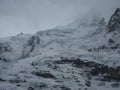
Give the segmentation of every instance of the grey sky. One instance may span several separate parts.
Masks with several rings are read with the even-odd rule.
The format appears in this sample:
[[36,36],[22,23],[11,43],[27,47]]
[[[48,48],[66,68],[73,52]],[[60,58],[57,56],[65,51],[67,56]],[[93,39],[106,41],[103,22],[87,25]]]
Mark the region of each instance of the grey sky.
[[38,31],[54,27],[60,25],[65,25],[71,22],[76,19],[84,16],[85,15],[91,15],[91,14],[95,15],[99,15],[104,17],[107,19],[111,16],[115,9],[118,7],[120,8],[120,0],[0,0],[0,37],[15,35],[21,32],[28,33],[34,33]]

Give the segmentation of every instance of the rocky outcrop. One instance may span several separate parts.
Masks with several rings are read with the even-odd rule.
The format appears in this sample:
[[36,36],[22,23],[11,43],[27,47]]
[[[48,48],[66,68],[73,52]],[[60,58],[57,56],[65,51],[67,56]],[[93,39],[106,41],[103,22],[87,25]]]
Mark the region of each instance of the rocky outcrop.
[[110,67],[107,65],[97,63],[92,61],[92,62],[86,60],[82,60],[78,58],[76,59],[75,59],[61,58],[63,59],[55,61],[56,64],[70,64],[75,67],[80,68],[89,68],[88,71],[85,71],[91,76],[98,76],[98,78],[100,74],[101,75],[101,79],[100,77],[99,80],[106,81],[119,81],[120,83],[120,67],[119,66],[115,68],[111,67]]
[[9,44],[10,43],[0,43],[0,54],[7,52],[13,51],[12,50],[12,49]]
[[35,48],[36,47],[40,44],[40,38],[36,35],[32,36],[31,36],[26,43],[23,48],[22,57],[24,58],[30,56],[30,54]]
[[5,58],[4,55],[4,54],[12,52],[13,48],[12,50],[12,47],[11,47],[9,42],[1,43],[0,41],[0,60],[8,61],[7,60],[6,56]]
[[120,8],[117,8],[115,12],[111,17],[108,23],[107,29],[108,27],[108,32],[114,32],[115,31],[120,32]]
[[119,41],[120,37],[120,8],[117,8],[115,12],[110,19],[107,26],[107,34],[108,36],[106,37],[109,37],[108,42],[108,47],[111,49],[120,49],[120,39]]
[[34,50],[35,46],[40,44],[40,38],[37,36],[32,36],[32,38],[31,36],[27,42],[27,45],[30,46],[31,46],[30,52],[31,51],[32,52]]
[[[103,28],[99,29],[104,31],[103,34],[102,32],[100,37],[99,35],[100,39],[101,37],[102,35],[102,37],[101,41],[99,40],[101,42],[103,42],[100,46],[98,45],[97,47],[87,50],[89,51],[93,51],[108,50],[118,50],[119,53],[120,45],[120,8],[117,8],[115,12],[113,14],[109,20],[107,25],[104,24],[105,26],[104,27],[106,28]],[[103,24],[102,24],[100,24],[102,28]],[[93,34],[96,35],[97,35],[97,33]],[[103,39],[104,41],[105,42],[102,41]]]

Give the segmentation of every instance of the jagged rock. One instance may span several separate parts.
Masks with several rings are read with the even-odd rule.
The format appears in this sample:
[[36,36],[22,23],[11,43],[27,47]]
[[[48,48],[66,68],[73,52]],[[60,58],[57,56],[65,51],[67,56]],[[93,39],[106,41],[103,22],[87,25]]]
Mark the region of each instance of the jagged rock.
[[22,54],[22,58],[25,58],[30,56],[30,52],[31,54],[32,52],[35,48],[36,47],[40,44],[40,38],[36,35],[32,36],[28,39],[28,40],[24,46]]
[[30,51],[31,52],[34,50],[35,46],[40,44],[40,38],[37,36],[32,36],[32,38],[31,36],[27,42],[27,45],[30,46],[31,46]]
[[62,58],[62,60],[58,60],[54,62],[57,64],[71,64],[75,67],[80,68],[85,68],[83,67],[91,69],[90,71],[86,71],[90,73],[88,74],[91,74],[93,76],[98,76],[100,74],[104,77],[100,80],[107,81],[112,81],[110,80],[116,81],[120,81],[120,67],[115,68],[107,66],[108,65],[100,64],[95,62],[91,62],[86,60],[82,60],[78,58],[79,59],[73,59],[75,60],[71,59],[73,60],[66,58]]
[[115,12],[110,19],[108,23],[108,27],[107,25],[108,29],[108,32],[113,32],[117,30],[119,33],[120,31],[120,8],[117,8]]
[[50,78],[55,79],[56,77],[49,72],[47,71],[33,71],[32,74],[34,74],[40,77],[46,78]]
[[40,44],[40,38],[37,36],[32,36],[32,38],[31,36],[27,42],[27,45],[30,46],[37,44]]
[[9,43],[0,43],[0,54],[7,52],[11,52],[12,51],[12,47],[10,47]]
[[106,27],[106,30],[105,39],[109,40],[107,41],[107,45],[103,45],[106,47],[102,50],[107,49],[119,49],[120,47],[120,39],[119,41],[120,37],[120,8],[117,8],[113,15],[111,17]]
[[119,41],[120,35],[120,8],[117,8],[115,12],[110,19],[109,22],[107,26],[108,33],[111,33],[111,36],[108,41],[108,46],[112,49],[116,49],[120,48],[120,39]]

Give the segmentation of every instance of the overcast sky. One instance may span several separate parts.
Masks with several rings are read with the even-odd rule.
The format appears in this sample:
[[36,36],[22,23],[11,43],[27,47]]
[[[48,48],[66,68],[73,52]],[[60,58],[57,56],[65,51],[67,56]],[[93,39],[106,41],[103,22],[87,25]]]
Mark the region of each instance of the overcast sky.
[[106,19],[110,18],[110,17],[116,8],[119,7],[120,9],[120,0],[0,0],[0,37],[10,36],[15,35],[21,32],[26,33],[34,33],[38,31],[50,28],[52,28],[59,25],[65,25],[69,23],[78,18],[80,18],[86,15],[99,15],[105,17]]

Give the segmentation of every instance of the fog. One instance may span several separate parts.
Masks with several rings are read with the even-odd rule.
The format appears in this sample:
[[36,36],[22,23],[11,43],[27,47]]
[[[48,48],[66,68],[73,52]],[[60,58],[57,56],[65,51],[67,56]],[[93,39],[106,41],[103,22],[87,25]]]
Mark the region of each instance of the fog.
[[108,20],[116,8],[120,8],[120,0],[0,0],[0,37],[3,37],[15,35],[22,32],[25,33],[35,33],[38,31],[39,31],[51,28],[62,25],[66,25],[71,22],[78,18],[85,17],[83,16],[90,15],[95,15],[105,17],[107,21]]

